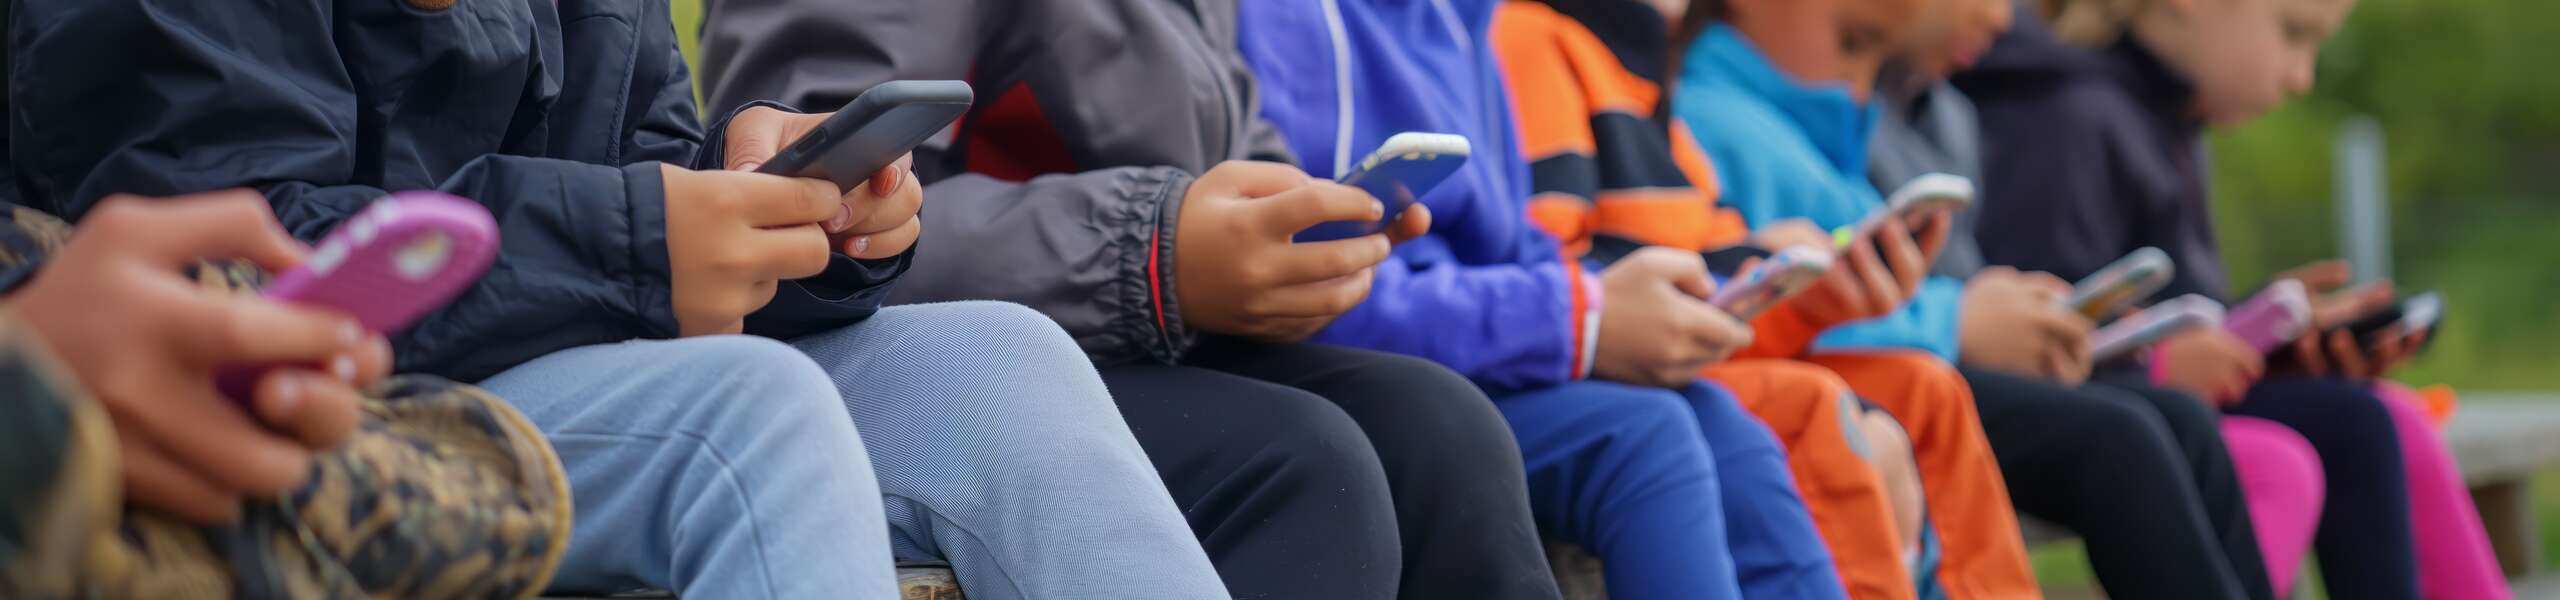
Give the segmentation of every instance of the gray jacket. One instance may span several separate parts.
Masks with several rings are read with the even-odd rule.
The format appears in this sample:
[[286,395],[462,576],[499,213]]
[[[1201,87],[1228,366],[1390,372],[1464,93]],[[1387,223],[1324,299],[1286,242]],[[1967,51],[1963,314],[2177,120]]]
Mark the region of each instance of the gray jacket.
[[1030,305],[1061,323],[1099,364],[1145,358],[1176,362],[1196,336],[1181,320],[1172,260],[1180,201],[1194,176],[1219,162],[1238,159],[1291,160],[1276,131],[1256,117],[1255,87],[1235,48],[1235,11],[1228,0],[709,0],[703,43],[702,78],[713,114],[755,99],[775,99],[811,110],[833,110],[875,84],[896,79],[964,79],[977,90],[977,104],[950,135],[917,150],[917,175],[928,184],[923,213],[925,231],[913,264],[889,298],[894,303],[993,298]]
[[[1871,181],[1887,194],[1918,176],[1934,172],[1960,175],[1981,183],[1982,173],[1980,130],[1976,110],[1968,98],[1945,83],[1933,83],[1906,91],[1878,85],[1876,97],[1885,112],[1870,143],[1868,169]],[[1974,205],[1957,214],[1947,241],[1932,269],[1934,274],[1966,280],[1986,265],[1974,235],[1981,204],[1979,197]]]

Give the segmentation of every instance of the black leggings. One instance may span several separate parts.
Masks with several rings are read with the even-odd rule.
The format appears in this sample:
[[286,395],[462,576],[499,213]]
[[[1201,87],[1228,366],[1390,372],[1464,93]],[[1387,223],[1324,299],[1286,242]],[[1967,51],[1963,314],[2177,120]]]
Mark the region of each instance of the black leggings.
[[1559,597],[1530,514],[1519,452],[1504,421],[1474,384],[1433,363],[1398,355],[1312,344],[1278,345],[1211,338],[1192,353],[1185,366],[1124,365],[1101,370],[1123,413],[1236,598],[1467,598],[1552,600]]
[[1973,388],[1986,436],[1999,462],[2016,508],[2070,529],[2084,538],[2091,566],[2110,598],[2271,599],[2273,595],[2243,497],[2213,409],[2189,397],[2128,381],[2068,388],[2046,381],[1969,368],[1962,371]]
[[2282,377],[2267,380],[2251,388],[2242,403],[2228,409],[2228,413],[2262,418],[2284,425],[2303,435],[2320,457],[2328,493],[2313,542],[2329,597],[2341,600],[2383,599],[2398,600],[2420,597],[2404,462],[2394,423],[2379,397],[2366,386],[2328,378]]

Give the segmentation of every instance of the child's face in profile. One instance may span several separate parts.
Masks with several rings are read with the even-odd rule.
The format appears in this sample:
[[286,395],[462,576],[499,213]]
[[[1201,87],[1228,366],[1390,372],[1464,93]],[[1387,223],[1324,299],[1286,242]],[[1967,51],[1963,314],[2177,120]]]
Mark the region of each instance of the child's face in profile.
[[1845,83],[1863,101],[1884,59],[1889,53],[1899,50],[1911,34],[1923,0],[1746,0],[1734,2],[1730,22],[1765,52],[1777,67],[1799,81]]
[[1916,23],[1912,27],[1912,34],[1899,58],[1920,77],[1931,80],[1943,80],[1972,65],[1987,51],[1995,38],[2010,28],[2012,16],[2011,0],[1927,0]]
[[2272,110],[2291,97],[2310,91],[2318,47],[2335,31],[2352,7],[2353,0],[2185,0],[2185,10],[2171,17],[2184,34],[2172,36],[2182,41],[2161,54],[2194,81],[2198,94],[2196,110],[2207,122],[2218,124],[2242,123]]

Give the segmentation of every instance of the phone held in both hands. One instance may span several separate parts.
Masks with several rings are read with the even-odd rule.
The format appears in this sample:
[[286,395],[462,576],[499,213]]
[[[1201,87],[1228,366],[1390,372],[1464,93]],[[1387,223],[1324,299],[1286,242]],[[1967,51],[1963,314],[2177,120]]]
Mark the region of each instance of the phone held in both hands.
[[2078,282],[2063,303],[2066,307],[2090,319],[2103,321],[2156,292],[2170,281],[2175,267],[2164,251],[2154,247],[2144,247],[2130,253]]
[[[2413,295],[2361,315],[2344,325],[2327,328],[2322,331],[2323,337],[2339,331],[2350,332],[2359,347],[2370,350],[2376,347],[2386,333],[2405,337],[2433,329],[2440,323],[2443,311],[2443,299],[2439,292],[2429,291]],[[2288,338],[2285,343],[2271,349],[2267,357],[2271,368],[2291,368],[2299,365],[2301,358],[2291,345],[2292,339]]]
[[1832,232],[1837,246],[1846,248],[1857,240],[1870,236],[1889,218],[1900,218],[1907,227],[1918,227],[1926,216],[1937,210],[1960,211],[1972,204],[1976,193],[1974,183],[1969,178],[1943,173],[1930,173],[1918,177],[1900,187],[1889,196],[1885,204],[1853,224],[1836,229]]
[[2092,362],[2103,362],[2123,356],[2173,335],[2194,329],[2219,325],[2224,321],[2225,309],[2218,302],[2198,294],[2189,294],[2156,304],[2140,313],[2119,320],[2099,329],[2090,336]]
[[1337,182],[1362,189],[1385,205],[1383,216],[1375,221],[1342,221],[1321,223],[1300,232],[1292,238],[1298,243],[1345,239],[1380,233],[1393,223],[1424,194],[1455,173],[1470,158],[1471,146],[1466,137],[1450,134],[1406,132],[1389,137],[1373,152],[1337,178]]
[[2297,280],[2283,279],[2274,283],[2229,313],[2224,325],[2225,329],[2261,353],[2269,352],[2289,344],[2307,330],[2312,320],[2312,308],[2306,286]]
[[1708,298],[1709,303],[1739,320],[1748,321],[1771,307],[1817,282],[1833,265],[1833,253],[1797,246],[1778,251],[1749,270],[1732,278]]
[[[263,297],[282,302],[319,307],[350,315],[367,331],[387,334],[403,329],[428,312],[444,304],[474,283],[493,261],[499,248],[498,228],[489,212],[480,204],[436,191],[398,192],[377,201],[345,221],[319,243],[301,266],[279,275],[260,291]],[[218,388],[232,398],[245,400],[263,368],[229,369],[217,375]]]
[[878,172],[958,119],[974,103],[973,89],[961,80],[899,80],[882,83],[869,89],[782,150],[779,154],[756,170],[760,173],[825,179],[837,184],[842,192],[856,189]]

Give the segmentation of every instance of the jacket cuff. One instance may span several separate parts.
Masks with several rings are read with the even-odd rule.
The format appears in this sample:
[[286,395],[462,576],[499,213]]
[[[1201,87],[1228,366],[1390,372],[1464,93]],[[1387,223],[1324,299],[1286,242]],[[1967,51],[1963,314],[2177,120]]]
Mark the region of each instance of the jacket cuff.
[[1568,354],[1571,365],[1568,380],[1589,379],[1595,364],[1597,345],[1600,334],[1600,324],[1605,296],[1597,276],[1584,270],[1579,261],[1564,261],[1567,272],[1568,286],[1574,319],[1570,339],[1573,346]]
[[634,267],[627,277],[632,287],[631,306],[636,308],[640,317],[662,337],[673,337],[681,333],[672,306],[672,281],[670,257],[666,241],[666,215],[664,183],[661,162],[641,162],[623,167],[625,207],[629,215],[630,264]]
[[1151,181],[1142,176],[1137,184],[1154,188],[1138,192],[1155,194],[1155,213],[1147,239],[1145,268],[1140,275],[1145,283],[1147,315],[1153,326],[1149,354],[1163,363],[1174,364],[1197,340],[1197,333],[1189,329],[1183,320],[1176,278],[1177,236],[1182,203],[1193,177],[1176,169],[1152,170],[1164,177],[1159,181]]

